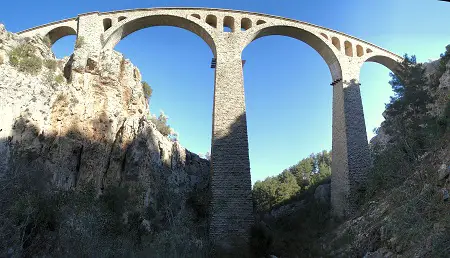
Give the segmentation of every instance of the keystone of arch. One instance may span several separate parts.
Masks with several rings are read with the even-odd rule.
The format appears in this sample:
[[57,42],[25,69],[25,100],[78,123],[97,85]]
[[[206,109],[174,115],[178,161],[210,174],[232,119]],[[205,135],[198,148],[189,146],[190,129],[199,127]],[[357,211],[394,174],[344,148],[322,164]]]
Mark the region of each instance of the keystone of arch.
[[103,49],[113,49],[122,39],[136,31],[146,28],[156,26],[169,26],[182,28],[194,33],[204,40],[204,41],[210,48],[214,56],[216,55],[216,47],[214,37],[213,38],[214,33],[212,29],[207,27],[207,23],[202,24],[202,21],[198,21],[195,17],[178,14],[175,10],[173,14],[166,14],[167,10],[165,13],[149,13],[132,16],[128,15],[129,17],[119,22],[103,33],[102,38]]

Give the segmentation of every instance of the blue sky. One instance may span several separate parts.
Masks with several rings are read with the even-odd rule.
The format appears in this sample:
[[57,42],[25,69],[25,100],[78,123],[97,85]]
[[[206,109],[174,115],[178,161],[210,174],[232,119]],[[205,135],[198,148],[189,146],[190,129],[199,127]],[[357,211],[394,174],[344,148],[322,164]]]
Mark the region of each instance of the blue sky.
[[[331,148],[332,98],[331,77],[324,61],[312,48],[300,41],[280,36],[271,36],[256,40],[244,50],[243,59],[247,60],[244,71],[252,182],[278,173],[311,153]],[[137,0],[83,1],[30,1],[5,1],[0,10],[0,23],[4,23],[9,31],[15,32],[56,20],[73,17],[80,13],[126,9],[177,6],[226,8],[264,13],[287,17],[319,25],[355,36],[380,46],[398,54],[415,54],[420,62],[436,59],[450,41],[450,28],[448,18],[450,3],[434,0],[322,1],[251,1],[233,0],[211,1],[202,0],[180,1]],[[199,37],[188,31],[171,27],[152,27],[133,33],[115,47],[138,66],[144,78],[154,89],[150,106],[152,114],[163,110],[169,117],[169,122],[180,134],[179,139],[183,146],[196,153],[204,153],[209,151],[211,140],[212,105],[214,81],[214,71],[209,67],[212,56],[210,49]],[[381,114],[392,93],[389,84],[389,70],[381,65],[367,62],[362,68],[360,80],[367,129],[369,138],[373,136],[372,129],[378,126],[383,119]],[[58,58],[73,52],[74,37],[66,37],[57,42],[53,49]]]

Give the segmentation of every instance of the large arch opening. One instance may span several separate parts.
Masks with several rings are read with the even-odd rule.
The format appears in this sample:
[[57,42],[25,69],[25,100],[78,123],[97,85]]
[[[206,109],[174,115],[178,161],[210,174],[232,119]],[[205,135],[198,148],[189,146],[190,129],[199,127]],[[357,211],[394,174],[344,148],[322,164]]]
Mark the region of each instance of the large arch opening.
[[51,47],[53,52],[58,59],[69,56],[73,53],[76,39],[76,30],[71,27],[67,26],[62,26],[56,28],[52,30],[44,37],[47,42]]
[[394,94],[391,86],[388,82],[391,80],[390,73],[395,73],[398,65],[396,61],[390,58],[383,56],[372,56],[365,61],[362,66],[360,72],[360,81],[361,85],[360,88],[365,120],[367,136],[369,142],[376,134],[375,129],[379,127],[384,120],[383,114],[386,104],[390,102],[390,97]]
[[316,36],[296,28],[281,27],[264,29],[255,36],[256,41],[251,43],[243,52],[243,58],[246,62],[244,68],[244,77],[250,156],[252,179],[253,184],[258,180],[263,180],[267,177],[277,175],[307,157],[312,153],[317,153],[323,150],[331,150],[332,138],[332,88],[329,83],[333,80],[329,70],[336,60],[333,53],[323,41],[316,39]]
[[207,44],[200,38],[189,31],[172,26],[161,26],[146,28],[149,20],[138,21],[138,27],[130,25],[133,33],[129,30],[124,29],[124,35],[128,36],[119,42],[114,49],[120,52],[140,70],[142,76],[142,80],[147,82],[153,89],[153,93],[149,103],[151,114],[158,116],[161,110],[169,117],[168,123],[178,134],[178,140],[182,146],[194,153],[203,154],[210,152],[214,79],[214,69],[210,69],[212,54]]
[[196,34],[206,42],[215,56],[216,51],[213,39],[212,38],[208,31],[198,24],[186,18],[176,16],[166,15],[155,15],[151,16],[148,16],[128,21],[124,24],[116,29],[104,39],[104,48],[112,49],[123,39],[129,35],[133,33],[142,29],[151,27],[160,26],[168,26],[181,28],[187,30]]

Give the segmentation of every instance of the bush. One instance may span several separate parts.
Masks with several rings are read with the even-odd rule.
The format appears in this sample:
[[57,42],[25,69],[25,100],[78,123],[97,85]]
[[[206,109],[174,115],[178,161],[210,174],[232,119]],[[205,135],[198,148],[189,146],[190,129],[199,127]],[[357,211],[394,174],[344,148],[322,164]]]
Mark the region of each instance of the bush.
[[63,75],[59,74],[55,76],[54,72],[50,71],[49,71],[44,74],[44,82],[49,85],[53,87],[53,88],[58,85],[64,84],[66,81]]
[[142,80],[142,84],[144,95],[146,99],[150,99],[152,95],[152,91],[153,91],[151,87],[147,82],[143,81]]
[[56,60],[51,59],[48,59],[44,60],[44,66],[48,69],[52,71],[55,71],[56,70],[57,62]]
[[59,85],[64,83],[65,81],[65,79],[63,75],[60,74],[56,76],[55,79],[54,79],[57,84],[59,84]]
[[162,135],[176,138],[176,133],[174,133],[172,129],[167,123],[168,117],[161,111],[159,116],[157,119],[155,116],[151,116],[150,119],[153,124],[155,124],[156,128]]
[[0,64],[1,66],[4,62],[4,59],[2,55],[0,55]]
[[12,66],[16,67],[19,71],[34,75],[41,71],[42,67],[42,61],[39,57],[35,55],[35,47],[29,44],[21,44],[9,52],[9,59]]
[[84,37],[82,36],[81,36],[77,38],[75,44],[75,49],[81,48],[85,43]]

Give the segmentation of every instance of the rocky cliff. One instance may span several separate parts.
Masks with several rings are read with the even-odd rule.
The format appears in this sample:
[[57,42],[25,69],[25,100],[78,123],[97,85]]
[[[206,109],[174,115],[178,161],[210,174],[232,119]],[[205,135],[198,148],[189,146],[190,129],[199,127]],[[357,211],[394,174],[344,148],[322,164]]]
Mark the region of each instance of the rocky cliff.
[[[138,231],[153,236],[148,242],[163,241],[155,235],[166,235],[176,226],[180,237],[193,238],[190,242],[201,245],[206,229],[205,208],[207,204],[209,180],[209,162],[181,147],[179,143],[171,140],[159,133],[154,125],[147,119],[149,112],[148,102],[144,97],[139,70],[120,53],[113,51],[102,52],[99,56],[92,57],[78,49],[70,58],[56,60],[46,41],[39,38],[23,38],[7,31],[0,23],[0,177],[4,185],[16,178],[33,178],[43,184],[45,189],[73,192],[89,189],[96,193],[92,203],[97,203],[109,189],[125,189],[135,202],[127,209],[117,214],[123,219],[122,224],[128,225],[130,211],[138,211]],[[0,256],[6,252],[12,255],[24,254],[33,246],[46,254],[64,253],[58,243],[46,249],[37,244],[37,239],[48,235],[42,230],[33,234],[29,221],[14,221],[13,214],[18,203],[3,202],[2,209],[11,212],[1,217],[4,236],[0,245]],[[89,232],[81,221],[87,217],[75,211],[70,214],[66,212],[57,222],[63,227],[75,222],[77,230]],[[85,255],[98,257],[107,255],[103,249]],[[93,239],[89,244],[92,249],[100,249]],[[32,210],[29,217],[36,215],[39,211]],[[6,187],[2,191],[12,193],[11,189]],[[32,239],[26,242],[23,237],[27,235]],[[55,238],[63,239],[60,231]],[[67,251],[65,255],[71,256],[75,254]],[[116,242],[110,241],[111,246]]]

